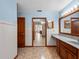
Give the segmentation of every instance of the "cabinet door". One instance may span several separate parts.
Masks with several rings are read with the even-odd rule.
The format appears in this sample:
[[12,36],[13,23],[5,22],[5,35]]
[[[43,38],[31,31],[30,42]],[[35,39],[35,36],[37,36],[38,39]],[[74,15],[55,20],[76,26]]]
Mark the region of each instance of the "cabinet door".
[[76,55],[75,55],[71,52],[68,50],[67,51],[67,59],[76,59]]
[[67,53],[64,46],[60,44],[60,55],[62,59],[67,59]]
[[59,41],[60,40],[56,39],[57,51],[58,55],[60,53],[59,50]]

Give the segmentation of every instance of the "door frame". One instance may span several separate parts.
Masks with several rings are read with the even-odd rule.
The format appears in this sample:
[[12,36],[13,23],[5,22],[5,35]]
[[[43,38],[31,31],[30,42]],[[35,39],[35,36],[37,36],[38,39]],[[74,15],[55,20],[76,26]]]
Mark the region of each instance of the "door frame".
[[[32,47],[46,47],[47,45],[47,18],[45,17],[33,17],[32,20]],[[34,46],[34,38],[35,40],[34,31],[34,26],[33,19],[45,19],[45,46]]]

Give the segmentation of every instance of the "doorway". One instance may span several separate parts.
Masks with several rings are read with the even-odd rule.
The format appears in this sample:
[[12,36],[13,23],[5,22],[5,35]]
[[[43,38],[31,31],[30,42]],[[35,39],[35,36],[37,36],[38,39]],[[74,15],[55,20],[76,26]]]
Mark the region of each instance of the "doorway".
[[47,22],[46,18],[39,17],[35,17],[33,18],[32,19],[32,46],[43,46],[43,47],[47,46]]

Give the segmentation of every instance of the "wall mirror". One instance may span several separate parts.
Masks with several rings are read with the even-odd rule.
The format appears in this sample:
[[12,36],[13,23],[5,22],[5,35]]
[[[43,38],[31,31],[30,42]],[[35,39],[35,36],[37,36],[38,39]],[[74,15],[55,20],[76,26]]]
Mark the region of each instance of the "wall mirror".
[[62,34],[66,34],[70,35],[79,36],[79,10],[75,11],[74,12],[67,15],[59,18],[59,33]]

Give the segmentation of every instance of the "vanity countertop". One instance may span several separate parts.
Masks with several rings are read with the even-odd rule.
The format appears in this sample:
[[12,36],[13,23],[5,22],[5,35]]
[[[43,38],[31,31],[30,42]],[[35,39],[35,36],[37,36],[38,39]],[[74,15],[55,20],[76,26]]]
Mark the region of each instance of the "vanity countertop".
[[52,34],[52,37],[54,37],[66,43],[71,45],[76,48],[79,49],[79,37],[72,36],[68,35],[60,34]]

